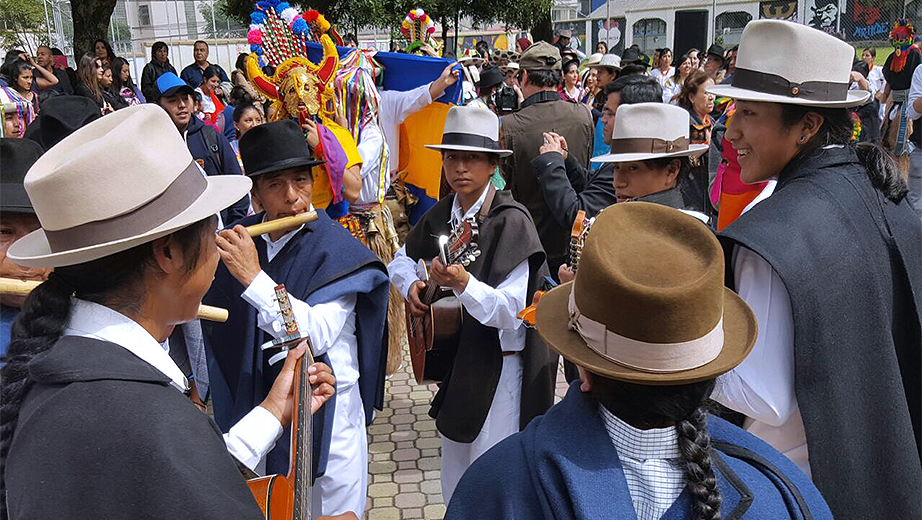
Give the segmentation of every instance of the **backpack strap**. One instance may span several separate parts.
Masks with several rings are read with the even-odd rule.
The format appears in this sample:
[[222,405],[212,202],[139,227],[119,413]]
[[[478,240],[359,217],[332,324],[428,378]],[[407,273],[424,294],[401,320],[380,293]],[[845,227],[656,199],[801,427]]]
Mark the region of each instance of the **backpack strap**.
[[219,152],[218,137],[217,131],[211,126],[206,124],[202,130],[204,139],[209,152],[210,152],[214,161],[217,166],[220,173],[225,173],[223,161]]
[[496,191],[496,189],[492,182],[488,182],[488,192],[485,198],[484,202],[479,211],[477,215],[477,220],[478,224],[482,224],[487,218],[489,214]]

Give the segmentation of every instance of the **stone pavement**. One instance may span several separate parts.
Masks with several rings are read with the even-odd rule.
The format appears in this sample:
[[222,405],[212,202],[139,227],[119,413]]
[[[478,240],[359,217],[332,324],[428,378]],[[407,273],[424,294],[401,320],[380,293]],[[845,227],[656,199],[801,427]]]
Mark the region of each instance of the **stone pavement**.
[[[435,385],[418,385],[413,377],[408,351],[405,345],[403,366],[386,381],[384,411],[378,412],[373,424],[368,427],[369,457],[369,478],[367,520],[380,520],[443,519],[445,507],[442,501],[440,477],[440,438],[433,419],[428,416],[429,404],[436,388]],[[561,398],[566,389],[561,367],[558,371],[557,397]]]

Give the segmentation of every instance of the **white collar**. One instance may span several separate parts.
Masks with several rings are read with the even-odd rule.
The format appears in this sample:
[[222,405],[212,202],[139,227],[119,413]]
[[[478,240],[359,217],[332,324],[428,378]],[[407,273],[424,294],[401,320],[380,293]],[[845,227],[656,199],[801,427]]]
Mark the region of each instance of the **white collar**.
[[[272,259],[279,250],[287,244],[293,236],[304,228],[305,224],[303,224],[293,229],[283,235],[276,241],[272,241],[268,232],[260,236],[267,242],[268,250],[272,252],[269,256],[270,262]],[[314,211],[312,203],[307,211]],[[267,222],[265,213],[261,222]]]
[[599,408],[606,430],[620,457],[628,457],[639,460],[656,459],[676,459],[682,456],[678,446],[678,433],[675,426],[642,430],[631,426],[613,414],[600,404]]
[[89,337],[113,343],[123,347],[155,368],[171,379],[171,384],[182,392],[186,392],[189,387],[187,379],[169,355],[168,346],[159,342],[143,327],[123,314],[100,304],[72,297],[72,307],[68,323],[62,335]]
[[484,203],[492,181],[488,181],[484,188],[482,193],[476,202],[469,208],[467,212],[462,215],[462,209],[456,193],[454,196],[449,222],[448,222],[454,230],[463,220],[475,217],[477,213]]

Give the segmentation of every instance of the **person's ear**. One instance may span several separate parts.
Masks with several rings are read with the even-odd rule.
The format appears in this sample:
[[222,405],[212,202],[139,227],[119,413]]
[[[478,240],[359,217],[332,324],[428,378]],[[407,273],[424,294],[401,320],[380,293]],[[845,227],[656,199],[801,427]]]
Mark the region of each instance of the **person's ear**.
[[680,159],[672,159],[668,165],[667,164],[666,174],[669,181],[674,181],[677,177],[681,170],[681,165],[682,163]]
[[592,388],[592,383],[593,375],[581,366],[577,366],[579,377],[581,383],[580,390],[584,393],[590,393]]
[[161,271],[167,275],[180,272],[184,265],[184,261],[183,254],[179,245],[174,239],[172,235],[156,239],[151,244],[154,260]]
[[800,136],[798,139],[798,144],[802,145],[805,143],[810,141],[820,130],[825,120],[823,116],[815,112],[809,112],[800,120]]

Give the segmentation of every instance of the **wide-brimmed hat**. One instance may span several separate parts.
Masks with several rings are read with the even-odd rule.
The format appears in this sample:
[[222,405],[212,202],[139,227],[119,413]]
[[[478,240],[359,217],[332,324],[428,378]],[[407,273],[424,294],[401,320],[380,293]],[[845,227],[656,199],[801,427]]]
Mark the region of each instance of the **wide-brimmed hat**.
[[0,189],[0,211],[19,213],[34,213],[34,210],[23,185],[23,181],[27,171],[39,158],[43,152],[41,146],[35,142],[27,139],[17,138],[0,138]]
[[502,157],[511,155],[513,151],[501,149],[499,145],[499,121],[496,115],[488,109],[471,106],[453,106],[447,113],[441,145],[425,145],[426,148],[437,150],[453,150],[482,152],[496,154]]
[[601,62],[601,60],[604,54],[602,53],[593,53],[587,57],[585,62],[583,65],[587,67],[591,67]]
[[510,71],[517,72],[521,69],[518,63],[510,61],[506,65],[500,66],[500,70],[504,75],[509,73]]
[[489,88],[504,82],[505,78],[505,74],[498,68],[493,66],[489,66],[481,70],[479,74],[479,80],[477,81],[475,86],[479,89]]
[[620,62],[622,66],[635,63],[642,63],[641,54],[635,48],[629,48],[623,52],[620,58]]
[[620,106],[615,119],[611,140],[610,153],[592,158],[591,162],[627,162],[670,157],[697,156],[707,151],[709,147],[705,144],[693,144],[689,143],[690,117],[686,110],[674,105],[662,103],[640,103]]
[[595,374],[626,382],[651,385],[689,384],[715,378],[737,366],[750,352],[757,336],[757,324],[754,314],[742,299],[724,286],[725,263],[722,248],[712,232],[697,219],[673,208],[647,202],[627,202],[614,205],[599,213],[591,227],[582,252],[575,280],[561,285],[543,296],[537,307],[537,329],[547,345],[565,358]]
[[611,68],[620,71],[622,67],[622,60],[618,55],[612,54],[601,54],[597,61],[593,61],[591,56],[587,66],[590,68]]
[[848,90],[854,51],[852,46],[825,32],[792,22],[769,20],[759,20],[748,23],[742,34],[736,61],[736,68],[729,85],[719,85],[708,88],[707,92],[737,100],[780,103],[808,106],[839,108],[863,105],[871,95],[868,91]]
[[474,66],[476,67],[482,65],[485,61],[483,57],[481,56],[475,51],[467,47],[458,58],[458,63],[465,67],[470,66]]
[[44,153],[25,175],[24,184],[42,228],[25,236],[10,246],[6,255],[19,265],[30,267],[57,267],[83,263],[110,255],[159,238],[215,214],[241,199],[250,189],[252,181],[241,175],[222,175],[206,177],[193,159],[183,139],[164,110],[157,106],[147,104],[125,108],[95,121],[78,130]]
[[245,173],[249,177],[260,175],[291,168],[316,166],[325,162],[314,157],[298,124],[288,118],[277,122],[259,125],[252,128],[243,135],[239,141],[239,150]]
[[29,125],[24,137],[36,142],[46,151],[78,129],[101,117],[100,109],[93,100],[83,96],[65,96],[53,96],[41,104],[41,111],[37,118]]
[[571,39],[572,37],[572,30],[568,29],[563,29],[558,31],[558,36],[561,37]]

